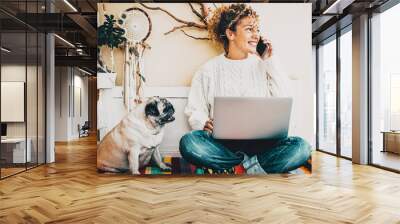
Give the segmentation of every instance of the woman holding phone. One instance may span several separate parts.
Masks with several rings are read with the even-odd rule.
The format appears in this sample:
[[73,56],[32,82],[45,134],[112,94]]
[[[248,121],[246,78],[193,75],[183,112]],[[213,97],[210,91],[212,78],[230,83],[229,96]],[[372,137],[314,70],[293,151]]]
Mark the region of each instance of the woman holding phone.
[[[213,100],[215,96],[254,97],[280,97],[286,95],[282,78],[272,68],[270,61],[272,54],[272,46],[265,38],[260,36],[258,28],[259,23],[258,16],[252,8],[245,4],[232,4],[228,6],[224,5],[216,10],[210,21],[209,33],[212,39],[223,46],[224,53],[206,62],[194,75],[185,112],[188,117],[189,123],[193,130],[181,138],[180,145],[180,153],[186,160],[195,165],[219,171],[228,170],[238,165],[243,166],[247,174],[280,173],[285,173],[295,169],[302,165],[310,158],[311,148],[307,142],[299,137],[290,137],[274,141],[266,140],[217,140],[212,138],[213,124],[212,116],[213,112]],[[241,152],[245,147],[247,154]]]

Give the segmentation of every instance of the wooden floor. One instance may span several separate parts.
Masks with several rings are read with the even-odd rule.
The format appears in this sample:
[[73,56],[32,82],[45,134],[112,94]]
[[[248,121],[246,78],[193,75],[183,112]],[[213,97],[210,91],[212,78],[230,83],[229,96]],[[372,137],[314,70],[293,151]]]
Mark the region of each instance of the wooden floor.
[[386,223],[400,223],[400,175],[368,166],[352,165],[350,161],[340,159],[321,153],[314,153],[313,158],[313,172],[312,176],[300,175],[283,176],[273,175],[258,177],[136,177],[125,175],[98,174],[95,167],[96,151],[96,143],[94,138],[87,138],[81,141],[57,145],[57,163],[40,167],[0,181],[0,223],[184,223]]
[[22,168],[20,167],[16,168],[1,168],[1,176],[2,178],[5,177],[21,172],[25,171],[27,169],[24,167]]
[[383,152],[376,150],[373,155],[373,163],[379,165],[393,169],[398,170],[400,170],[400,154],[396,154],[391,152]]

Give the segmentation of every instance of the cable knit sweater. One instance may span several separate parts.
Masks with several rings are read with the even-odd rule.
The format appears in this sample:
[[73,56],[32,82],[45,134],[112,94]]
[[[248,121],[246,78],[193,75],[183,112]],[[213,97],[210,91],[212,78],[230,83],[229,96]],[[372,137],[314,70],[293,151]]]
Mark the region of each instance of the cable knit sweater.
[[222,54],[213,58],[204,64],[195,74],[193,78],[188,98],[188,103],[184,111],[188,118],[189,124],[193,130],[202,130],[207,120],[213,117],[214,97],[218,96],[251,97],[257,97],[286,96],[286,90],[284,86],[286,78],[279,74],[272,65],[271,59],[263,60],[257,56],[250,54],[246,59],[240,60],[232,60],[227,58]]

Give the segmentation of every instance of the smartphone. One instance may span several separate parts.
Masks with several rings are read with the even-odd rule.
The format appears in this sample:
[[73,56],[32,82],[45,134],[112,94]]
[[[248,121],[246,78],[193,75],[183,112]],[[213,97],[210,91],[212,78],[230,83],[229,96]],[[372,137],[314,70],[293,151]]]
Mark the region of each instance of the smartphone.
[[261,37],[260,38],[257,45],[256,49],[259,55],[262,56],[267,49],[268,47],[268,45],[264,43]]

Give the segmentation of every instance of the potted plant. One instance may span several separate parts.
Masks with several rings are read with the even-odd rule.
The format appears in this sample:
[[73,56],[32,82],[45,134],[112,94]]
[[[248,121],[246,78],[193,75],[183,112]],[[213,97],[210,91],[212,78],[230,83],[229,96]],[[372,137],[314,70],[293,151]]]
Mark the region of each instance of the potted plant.
[[[111,53],[111,73],[110,71],[102,60],[100,52],[97,53],[99,54],[98,61],[98,88],[113,88],[116,76],[115,72],[114,49],[120,47],[121,44],[125,43],[126,39],[124,36],[125,30],[119,27],[115,18],[114,15],[105,15],[105,20],[103,24],[98,27],[97,35],[98,39],[98,47],[105,46],[109,47],[111,50],[110,55]],[[111,86],[108,84],[110,80],[112,82]]]

